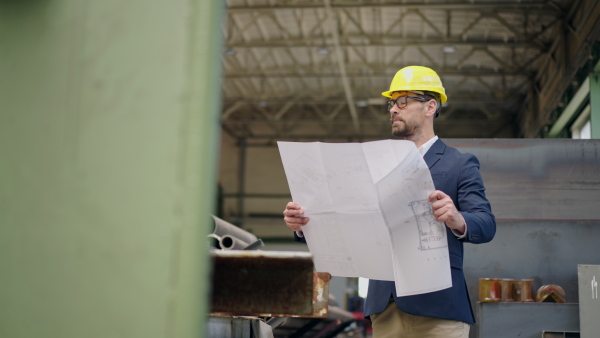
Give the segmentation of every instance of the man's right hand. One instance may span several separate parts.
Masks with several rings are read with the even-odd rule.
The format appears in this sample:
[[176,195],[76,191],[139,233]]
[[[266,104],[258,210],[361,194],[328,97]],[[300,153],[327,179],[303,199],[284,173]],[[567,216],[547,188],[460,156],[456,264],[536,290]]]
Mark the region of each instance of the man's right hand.
[[297,216],[301,216],[304,214],[304,210],[302,210],[300,204],[292,202],[290,202],[286,205],[286,209],[283,212],[285,222],[288,228],[292,230],[292,231],[296,231],[301,232],[303,226],[307,224],[310,218],[304,217],[295,217]]

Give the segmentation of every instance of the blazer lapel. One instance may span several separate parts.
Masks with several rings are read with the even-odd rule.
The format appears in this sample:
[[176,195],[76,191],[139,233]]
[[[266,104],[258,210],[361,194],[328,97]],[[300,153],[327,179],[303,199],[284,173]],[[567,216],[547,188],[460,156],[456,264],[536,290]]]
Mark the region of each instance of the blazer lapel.
[[438,139],[431,147],[423,157],[430,170],[440,159],[441,155],[443,155],[446,147],[445,143],[440,139]]

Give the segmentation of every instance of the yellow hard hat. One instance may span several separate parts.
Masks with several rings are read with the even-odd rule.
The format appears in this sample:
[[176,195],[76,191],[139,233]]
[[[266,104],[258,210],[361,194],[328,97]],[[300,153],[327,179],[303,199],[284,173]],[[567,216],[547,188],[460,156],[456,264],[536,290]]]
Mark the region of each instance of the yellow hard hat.
[[390,85],[389,91],[383,92],[383,96],[391,98],[393,93],[397,91],[429,91],[439,94],[441,103],[445,103],[447,100],[444,87],[442,85],[441,79],[435,71],[429,68],[420,66],[409,66],[399,70],[395,75]]

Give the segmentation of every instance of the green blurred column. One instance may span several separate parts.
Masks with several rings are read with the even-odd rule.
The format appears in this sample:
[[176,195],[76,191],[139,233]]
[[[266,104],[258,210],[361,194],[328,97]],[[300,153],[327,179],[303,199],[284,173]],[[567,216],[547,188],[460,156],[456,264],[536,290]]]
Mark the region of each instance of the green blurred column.
[[88,338],[99,337],[204,337],[209,287],[205,236],[209,231],[209,214],[213,211],[219,129],[221,25],[224,2],[197,0],[146,1],[38,0],[0,0],[0,337]]
[[589,75],[590,83],[590,104],[591,112],[590,116],[591,128],[591,139],[600,139],[600,64],[595,67],[595,72]]

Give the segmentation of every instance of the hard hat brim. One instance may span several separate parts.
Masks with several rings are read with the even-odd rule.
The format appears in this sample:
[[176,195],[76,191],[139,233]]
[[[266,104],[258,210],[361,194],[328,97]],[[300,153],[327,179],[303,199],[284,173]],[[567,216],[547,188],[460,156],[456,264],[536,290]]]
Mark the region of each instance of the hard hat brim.
[[[407,89],[391,90],[383,92],[382,91],[382,96],[390,98],[392,98],[393,93],[399,91],[407,91],[418,90],[413,88],[414,89]],[[440,95],[440,101],[442,104],[446,102],[447,100],[447,95],[446,97],[445,93],[442,93],[435,91],[436,93]],[[424,90],[422,89],[418,89],[422,91]]]

